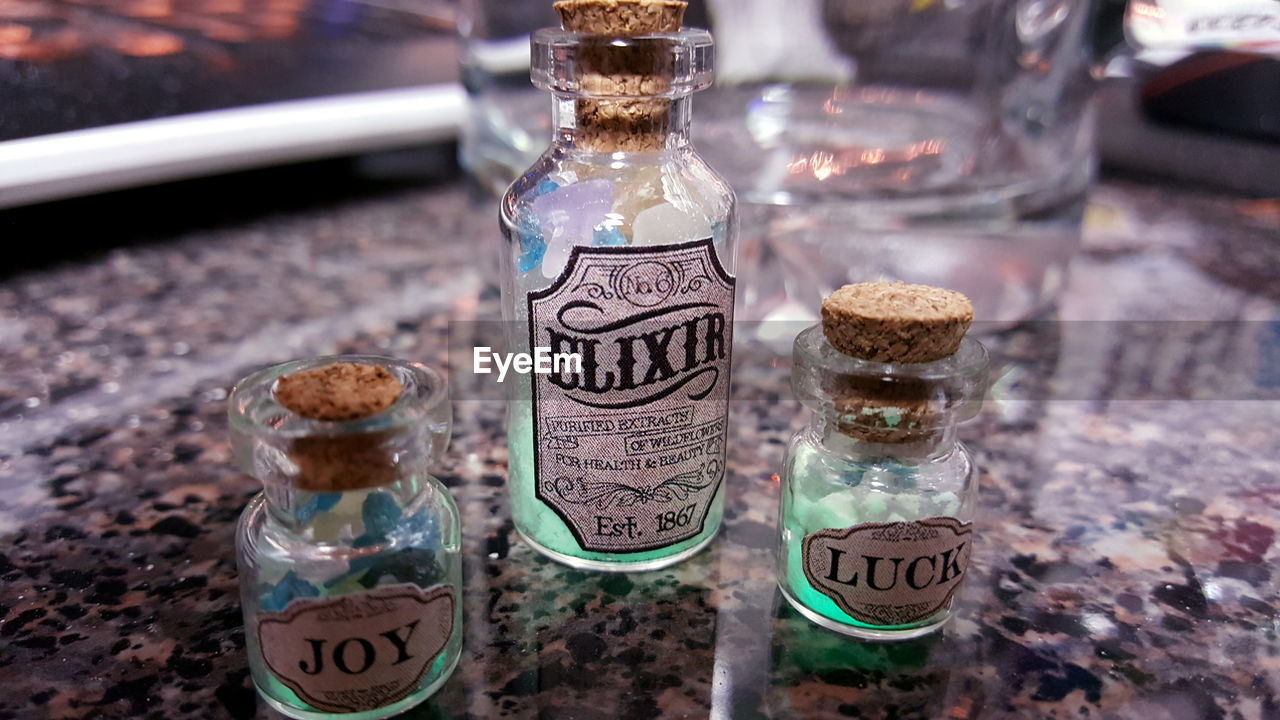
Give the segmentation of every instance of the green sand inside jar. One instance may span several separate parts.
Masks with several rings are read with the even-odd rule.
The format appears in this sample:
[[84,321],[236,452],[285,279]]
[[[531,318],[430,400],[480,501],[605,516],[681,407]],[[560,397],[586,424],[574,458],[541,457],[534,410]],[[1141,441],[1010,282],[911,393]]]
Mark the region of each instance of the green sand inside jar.
[[509,404],[508,414],[509,458],[509,488],[513,516],[518,531],[529,541],[557,554],[586,561],[584,565],[590,567],[592,563],[611,563],[618,570],[644,570],[649,566],[661,567],[686,554],[692,554],[715,535],[721,524],[724,502],[724,480],[712,499],[705,519],[703,531],[690,539],[655,550],[621,554],[601,553],[583,550],[565,522],[545,503],[535,496],[533,472],[533,438],[532,415],[527,398],[523,403],[516,401]]
[[832,620],[857,627],[880,630],[907,629],[932,622],[933,618],[907,625],[884,626],[864,623],[848,615],[827,595],[813,587],[805,576],[802,554],[803,538],[812,533],[826,529],[841,529],[867,522],[902,522],[934,517],[951,517],[960,513],[960,499],[954,491],[935,488],[935,483],[945,482],[955,462],[968,463],[960,452],[943,465],[915,465],[886,458],[871,463],[850,461],[818,450],[808,443],[795,443],[789,454],[786,470],[787,481],[782,499],[782,541],[788,552],[780,560],[783,564],[784,590],[809,609]]
[[[295,599],[358,596],[384,584],[409,583],[426,589],[442,583],[455,587],[461,583],[457,536],[443,537],[437,520],[426,508],[429,491],[419,498],[418,507],[401,507],[389,493],[376,489],[338,493],[296,492],[294,513],[300,532],[266,533],[256,555],[260,566],[255,586],[258,611],[279,612]],[[424,675],[416,692],[392,704],[362,712],[337,713],[316,709],[277,679],[262,663],[257,647],[256,625],[246,629],[247,652],[261,693],[278,710],[293,717],[361,720],[386,717],[419,704],[447,680],[460,655],[461,633],[455,633]],[[324,560],[310,563],[331,569],[314,575],[292,550],[298,544],[324,548]],[[263,498],[254,499],[245,510],[251,524],[267,512]],[[461,607],[455,606],[455,626],[461,625]]]

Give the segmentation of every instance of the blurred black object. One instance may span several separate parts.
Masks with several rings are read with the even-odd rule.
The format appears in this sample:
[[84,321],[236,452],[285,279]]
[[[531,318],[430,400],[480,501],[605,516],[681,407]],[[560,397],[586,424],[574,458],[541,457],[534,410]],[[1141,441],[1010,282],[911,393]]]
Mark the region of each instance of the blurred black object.
[[1089,33],[1090,50],[1095,63],[1103,64],[1113,51],[1126,43],[1123,26],[1125,9],[1127,0],[1094,0],[1094,11]]
[[1260,54],[1226,51],[1196,53],[1156,72],[1140,88],[1141,107],[1146,114],[1161,122],[1230,135],[1280,142],[1280,60]]
[[458,75],[454,40],[454,3],[449,0],[24,0],[0,3],[0,141],[271,102],[452,82]]
[[1174,182],[1254,197],[1280,197],[1280,144],[1234,135],[1153,121],[1140,107],[1141,81],[1124,78],[1103,82],[1098,91],[1098,120],[1097,149],[1104,173],[1160,182]]
[[[451,142],[248,170],[0,210],[0,238],[10,239],[0,269],[0,278],[94,256],[114,248],[167,242],[186,233],[251,223],[275,216],[324,212],[342,203],[458,181],[462,172],[456,163],[456,146]],[[57,238],[57,242],[36,242],[35,238]]]

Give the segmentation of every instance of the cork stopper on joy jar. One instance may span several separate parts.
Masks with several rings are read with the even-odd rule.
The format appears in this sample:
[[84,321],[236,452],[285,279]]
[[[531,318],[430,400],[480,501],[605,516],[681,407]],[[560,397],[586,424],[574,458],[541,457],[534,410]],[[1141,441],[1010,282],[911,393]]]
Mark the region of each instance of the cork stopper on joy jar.
[[[841,353],[865,361],[889,364],[918,364],[939,361],[956,353],[973,318],[972,305],[963,294],[940,288],[896,282],[870,282],[843,286],[822,302],[822,332],[831,346]],[[841,433],[875,443],[906,443],[928,441],[936,437],[944,409],[939,407],[934,384],[921,378],[872,373],[835,376],[828,385]]]
[[[371,418],[391,407],[404,391],[401,382],[385,368],[374,365],[339,362],[294,373],[280,378],[275,387],[275,398],[280,405],[303,418],[332,422],[349,422]],[[289,456],[298,466],[297,487],[316,492],[345,491],[388,484],[396,479],[396,464],[383,446],[387,434],[382,432],[320,434],[296,439],[290,445]]]

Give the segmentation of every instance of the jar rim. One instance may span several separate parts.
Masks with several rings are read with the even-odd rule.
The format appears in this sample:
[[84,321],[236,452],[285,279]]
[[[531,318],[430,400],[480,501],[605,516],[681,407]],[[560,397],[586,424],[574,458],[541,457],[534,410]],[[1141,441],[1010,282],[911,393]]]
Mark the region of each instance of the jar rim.
[[[627,37],[610,37],[556,28],[544,28],[534,32],[531,38],[531,80],[535,86],[555,93],[583,97],[600,97],[615,100],[654,98],[677,98],[710,87],[714,75],[714,40],[707,30],[687,27],[676,32],[647,34]],[[653,58],[656,75],[660,73],[666,87],[659,91],[636,94],[602,94],[585,89],[582,78],[592,71],[591,64],[578,57],[578,50],[606,48],[636,53]]]
[[978,340],[967,336],[962,339],[959,349],[953,354],[933,362],[921,363],[899,363],[870,361],[844,354],[829,344],[820,324],[816,324],[797,334],[793,347],[795,364],[803,363],[830,373],[882,378],[889,381],[903,379],[934,381],[982,378],[990,367],[988,350]]
[[[392,432],[432,419],[449,400],[447,380],[443,375],[426,365],[383,356],[353,354],[325,356],[290,361],[265,368],[249,375],[235,385],[228,400],[228,421],[232,430],[260,437],[296,438],[319,435],[338,436]],[[335,421],[306,418],[283,406],[275,397],[275,388],[280,377],[337,363],[372,365],[384,368],[399,380],[403,388],[399,397],[387,408],[371,416],[353,420]]]
[[889,363],[864,360],[841,353],[827,341],[821,325],[814,325],[796,336],[793,353],[792,388],[801,403],[847,430],[860,431],[899,439],[925,436],[974,417],[979,411],[987,388],[988,352],[981,343],[970,337],[963,338],[956,353],[936,361],[925,363]]

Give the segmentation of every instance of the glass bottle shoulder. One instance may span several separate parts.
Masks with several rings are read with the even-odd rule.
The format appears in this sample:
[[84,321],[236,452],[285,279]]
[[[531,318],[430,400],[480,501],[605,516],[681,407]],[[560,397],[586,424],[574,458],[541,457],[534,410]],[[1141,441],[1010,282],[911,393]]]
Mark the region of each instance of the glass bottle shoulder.
[[293,510],[295,522],[283,522],[272,509],[264,494],[257,495],[242,512],[237,540],[242,548],[242,554],[280,557],[299,556],[340,559],[350,555],[423,546],[456,549],[460,541],[459,513],[447,489],[431,478],[417,496],[401,507],[390,493],[380,491],[337,493],[305,493]]
[[881,492],[966,493],[974,479],[974,465],[972,456],[962,443],[954,443],[947,451],[924,458],[903,459],[852,452],[847,448],[832,448],[810,428],[795,434],[788,449],[786,465],[790,482],[862,488]]
[[527,232],[534,228],[546,235],[573,233],[566,239],[596,246],[614,244],[649,245],[727,235],[736,203],[731,187],[688,146],[674,150],[646,153],[584,153],[553,146],[509,188],[501,203],[501,218],[505,229]]

